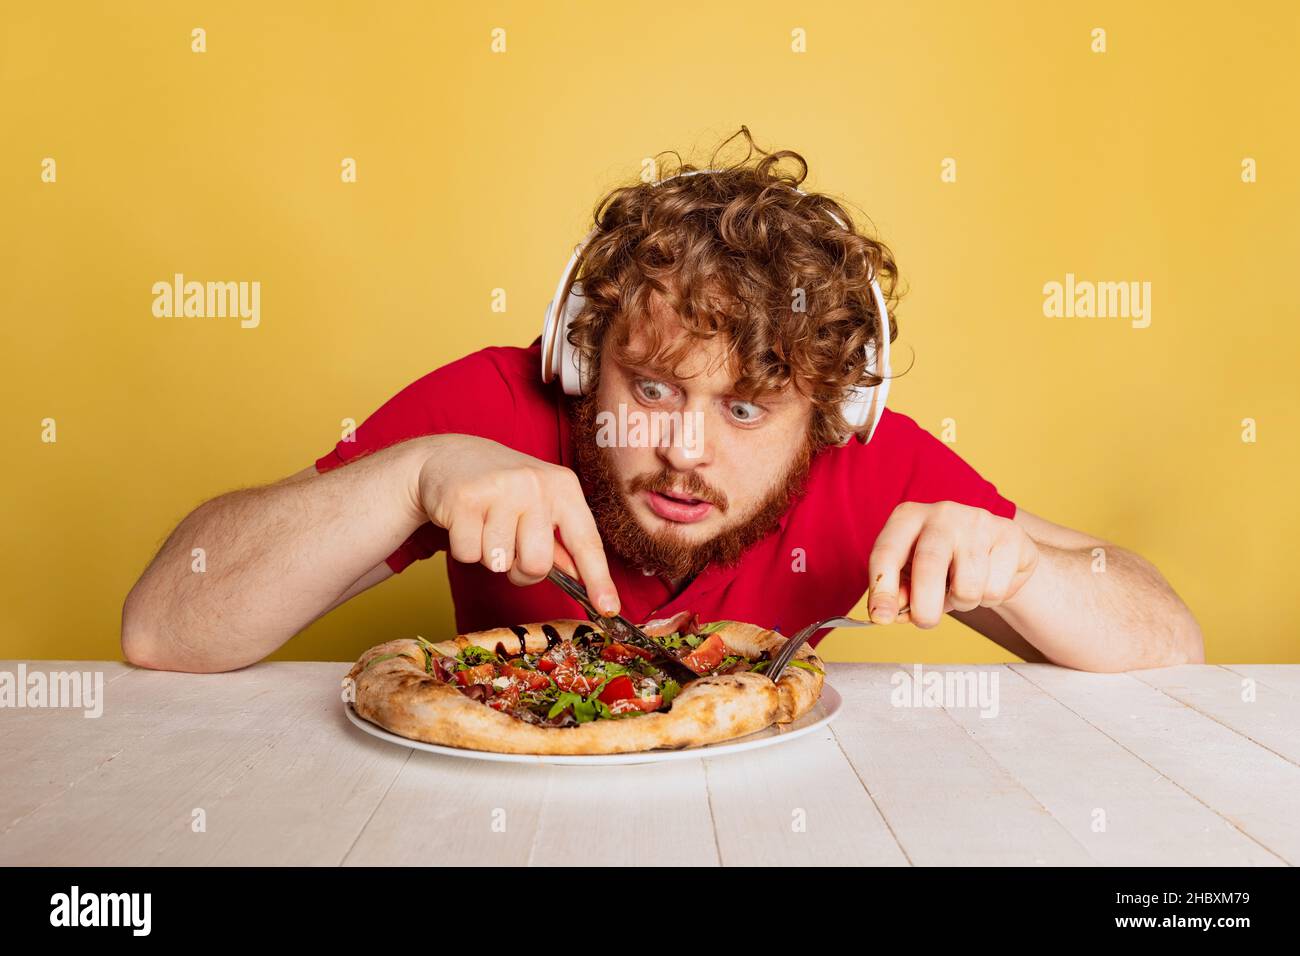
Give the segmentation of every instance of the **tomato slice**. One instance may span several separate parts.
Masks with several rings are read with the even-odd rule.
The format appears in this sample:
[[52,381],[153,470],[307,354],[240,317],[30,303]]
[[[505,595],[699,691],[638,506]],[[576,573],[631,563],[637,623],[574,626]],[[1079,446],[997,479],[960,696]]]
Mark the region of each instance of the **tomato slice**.
[[537,662],[537,668],[548,673],[552,672],[570,658],[576,657],[579,649],[573,641],[562,641],[544,652]]
[[615,641],[604,647],[600,655],[602,659],[622,664],[627,664],[639,657],[648,660],[654,659],[655,654],[649,650]]
[[619,714],[634,710],[640,710],[646,712],[652,712],[658,710],[662,705],[662,695],[655,695],[648,698],[632,697],[620,699],[609,705],[612,713]]
[[601,681],[599,678],[582,675],[578,675],[573,680],[568,689],[585,697],[589,695],[600,685]]
[[715,633],[708,636],[705,641],[682,658],[682,663],[698,674],[705,674],[714,669],[729,652],[719,633]]
[[457,683],[464,687],[471,684],[490,683],[497,676],[496,665],[490,661],[483,664],[459,671],[455,675]]
[[636,697],[636,692],[631,680],[627,675],[621,675],[610,680],[600,694],[598,699],[607,704],[612,704],[616,701]]
[[579,660],[575,655],[567,658],[555,668],[551,675],[558,687],[563,691],[577,693],[583,696],[590,694],[601,682],[598,678],[582,675],[579,671]]
[[516,667],[505,663],[501,668],[503,676],[518,679],[524,682],[528,690],[532,691],[542,689],[550,686],[552,681],[546,674],[538,671]]
[[520,698],[520,688],[518,684],[512,683],[485,702],[488,706],[504,712],[518,707]]

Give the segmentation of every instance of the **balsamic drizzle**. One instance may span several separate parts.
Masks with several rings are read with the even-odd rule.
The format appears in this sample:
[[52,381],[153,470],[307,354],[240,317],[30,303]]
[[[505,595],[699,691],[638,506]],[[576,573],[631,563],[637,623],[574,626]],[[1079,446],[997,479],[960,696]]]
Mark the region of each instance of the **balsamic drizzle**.
[[509,629],[518,637],[520,644],[520,654],[526,654],[527,650],[526,645],[527,629],[521,625],[512,625]]

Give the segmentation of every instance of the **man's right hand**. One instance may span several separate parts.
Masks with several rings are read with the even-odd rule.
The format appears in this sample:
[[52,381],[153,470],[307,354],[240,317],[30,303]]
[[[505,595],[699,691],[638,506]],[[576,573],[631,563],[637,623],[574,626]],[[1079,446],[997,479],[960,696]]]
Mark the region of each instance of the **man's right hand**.
[[462,435],[444,437],[445,445],[427,459],[419,472],[416,496],[420,507],[434,523],[448,531],[450,557],[465,563],[480,563],[520,586],[538,583],[556,566],[582,580],[594,605],[605,614],[617,614],[621,606],[608,567],[601,539],[577,476],[571,469],[545,462],[487,439]]

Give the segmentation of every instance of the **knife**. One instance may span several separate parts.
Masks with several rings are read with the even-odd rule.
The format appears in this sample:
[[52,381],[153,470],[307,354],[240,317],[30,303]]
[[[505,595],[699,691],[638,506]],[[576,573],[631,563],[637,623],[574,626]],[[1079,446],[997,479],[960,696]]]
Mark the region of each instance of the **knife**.
[[655,642],[638,627],[620,615],[606,616],[599,613],[590,600],[583,585],[557,567],[553,567],[547,577],[579,604],[592,622],[604,631],[622,642],[637,646],[655,654],[657,663],[661,660],[668,665],[664,669],[669,675],[680,682],[695,680],[702,676],[684,665],[667,650]]

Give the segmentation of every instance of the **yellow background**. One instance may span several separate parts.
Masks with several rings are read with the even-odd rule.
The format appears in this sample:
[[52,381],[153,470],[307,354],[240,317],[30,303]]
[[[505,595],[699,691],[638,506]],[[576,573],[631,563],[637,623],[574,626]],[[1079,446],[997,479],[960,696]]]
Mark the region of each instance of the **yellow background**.
[[[765,149],[796,148],[812,165],[807,188],[831,192],[870,218],[896,253],[909,291],[900,309],[896,369],[917,362],[893,387],[892,404],[937,434],[948,416],[959,424],[955,449],[1021,507],[1136,550],[1157,564],[1201,619],[1211,661],[1300,661],[1296,604],[1297,262],[1300,257],[1300,138],[1295,120],[1300,27],[1295,3],[797,3],[733,4],[6,3],[0,35],[0,301],[4,314],[3,657],[117,658],[120,602],[167,532],[202,499],[297,472],[334,444],[345,416],[360,420],[418,375],[487,344],[529,344],[564,260],[605,190],[638,174],[642,158],[672,147],[698,160],[744,122]],[[379,640],[452,626],[441,555],[329,615],[275,656],[281,659],[349,659]],[[951,619],[937,628],[834,633],[821,647],[834,659],[990,661],[1013,658]],[[262,282],[262,326],[243,330],[235,319],[154,319],[151,286],[178,271],[193,279]],[[1134,330],[1127,319],[1045,319],[1042,286],[1070,272],[1082,279],[1152,282],[1152,326]],[[357,158],[359,182],[340,183],[341,158]],[[507,53],[490,53],[490,30],[507,28]],[[207,53],[191,53],[191,28],[207,29]],[[943,157],[957,159],[957,183],[939,181]],[[40,182],[42,158],[57,160],[57,184]],[[1258,183],[1241,182],[1241,160],[1258,160]],[[58,443],[40,441],[43,418],[57,419]],[[1090,52],[1092,28],[1106,29],[1108,52]],[[490,311],[494,287],[508,290],[508,312]],[[792,29],[807,30],[807,53],[790,52]],[[1244,417],[1258,420],[1258,442],[1240,440]]]

